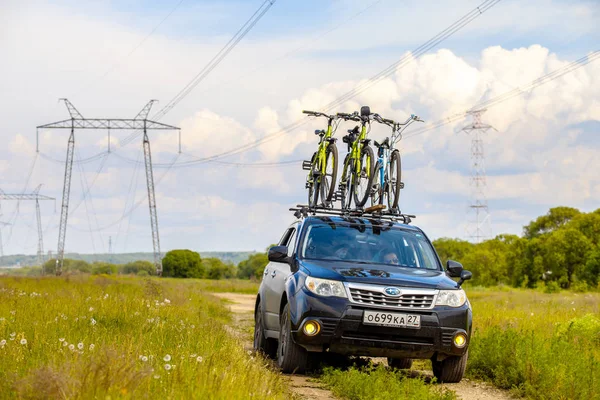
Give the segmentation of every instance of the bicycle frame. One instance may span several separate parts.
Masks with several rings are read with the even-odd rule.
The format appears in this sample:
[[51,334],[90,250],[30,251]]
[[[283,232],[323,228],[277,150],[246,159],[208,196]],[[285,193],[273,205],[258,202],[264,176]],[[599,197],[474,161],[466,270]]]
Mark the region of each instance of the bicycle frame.
[[[347,160],[345,165],[343,171],[347,171],[348,165],[353,159],[355,162],[355,166],[354,170],[355,174],[359,175],[362,167],[360,156],[364,145],[363,141],[367,139],[367,121],[361,119],[361,130],[358,136],[351,146],[350,156]],[[343,174],[341,184],[347,185],[347,182],[344,181],[345,177]]]

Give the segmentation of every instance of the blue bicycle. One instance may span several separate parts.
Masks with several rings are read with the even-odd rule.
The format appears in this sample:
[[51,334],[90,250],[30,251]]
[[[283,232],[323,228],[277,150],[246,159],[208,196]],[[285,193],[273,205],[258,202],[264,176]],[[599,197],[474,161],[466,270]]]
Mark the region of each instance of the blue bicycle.
[[402,132],[411,124],[416,121],[423,122],[419,117],[412,115],[403,123],[398,123],[390,119],[385,119],[375,113],[373,120],[391,127],[392,131],[391,137],[386,137],[382,143],[374,142],[374,146],[378,148],[378,157],[375,169],[375,182],[371,191],[371,202],[372,206],[387,204],[388,210],[393,213],[399,213],[398,202],[399,204],[400,190],[405,186],[401,179],[401,159],[400,152],[395,148],[395,144],[402,138]]

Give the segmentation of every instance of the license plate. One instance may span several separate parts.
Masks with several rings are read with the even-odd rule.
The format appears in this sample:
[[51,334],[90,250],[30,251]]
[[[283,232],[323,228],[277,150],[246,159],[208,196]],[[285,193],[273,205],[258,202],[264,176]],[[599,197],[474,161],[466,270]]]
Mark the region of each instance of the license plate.
[[363,316],[363,324],[372,325],[396,327],[416,328],[420,328],[420,315],[414,315],[401,313],[389,312],[371,311],[365,310]]

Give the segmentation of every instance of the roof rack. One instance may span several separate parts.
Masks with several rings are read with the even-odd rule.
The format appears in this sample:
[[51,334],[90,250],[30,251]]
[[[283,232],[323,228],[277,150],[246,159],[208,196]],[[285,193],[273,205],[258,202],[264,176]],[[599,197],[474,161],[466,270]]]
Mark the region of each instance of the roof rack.
[[349,210],[320,206],[310,207],[307,205],[298,205],[288,210],[293,211],[296,218],[305,218],[311,215],[331,215],[345,217],[361,217],[392,221],[400,221],[405,224],[410,224],[415,215],[411,215],[386,211],[386,205],[377,205],[369,207],[365,209],[359,208]]

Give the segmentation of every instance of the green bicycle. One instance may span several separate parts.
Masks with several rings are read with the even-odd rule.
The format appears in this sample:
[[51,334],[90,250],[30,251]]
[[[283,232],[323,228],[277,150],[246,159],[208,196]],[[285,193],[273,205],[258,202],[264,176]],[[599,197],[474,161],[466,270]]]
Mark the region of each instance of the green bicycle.
[[328,207],[332,205],[332,200],[334,196],[338,165],[338,151],[335,143],[337,139],[333,138],[334,129],[332,124],[339,117],[334,115],[328,115],[321,112],[310,111],[304,110],[303,113],[310,116],[327,118],[328,124],[326,130],[316,130],[315,134],[320,136],[318,149],[313,155],[310,161],[303,161],[302,168],[309,171],[307,178],[306,187],[308,190],[308,204],[311,209],[319,205],[319,197],[320,195],[322,205]]
[[345,158],[339,189],[341,195],[342,209],[349,210],[353,199],[357,208],[363,207],[367,201],[369,197],[375,175],[374,173],[375,159],[373,151],[369,145],[370,140],[367,137],[367,124],[370,128],[370,120],[371,112],[368,106],[361,107],[360,116],[357,111],[351,114],[341,113],[336,114],[341,118],[345,120],[360,122],[362,126],[357,126],[353,129],[348,131],[349,135],[344,136],[343,141],[347,143],[349,152]]

